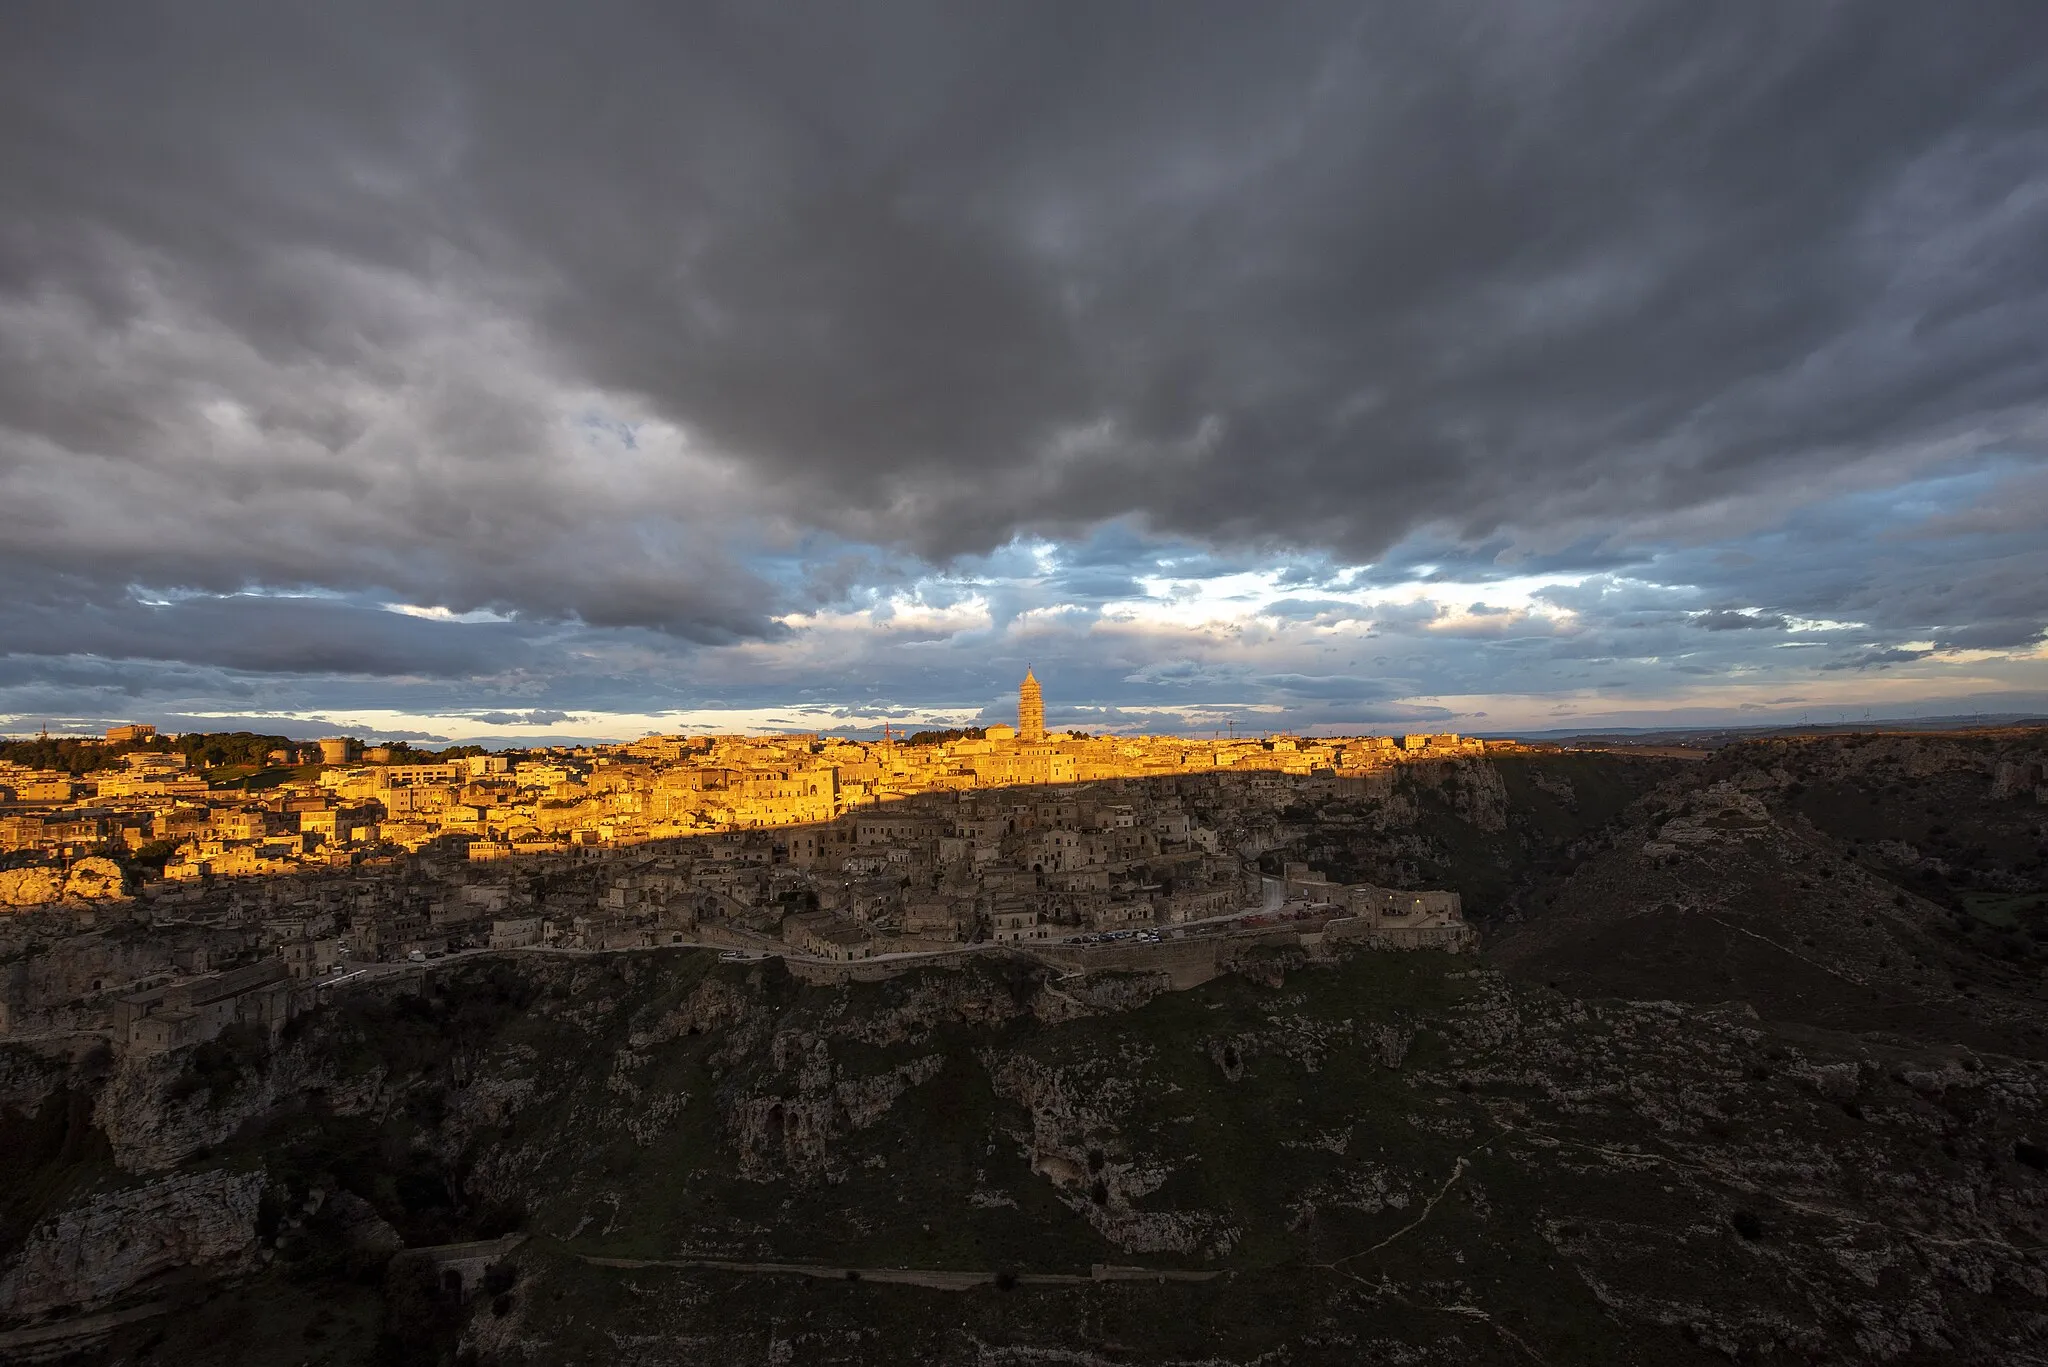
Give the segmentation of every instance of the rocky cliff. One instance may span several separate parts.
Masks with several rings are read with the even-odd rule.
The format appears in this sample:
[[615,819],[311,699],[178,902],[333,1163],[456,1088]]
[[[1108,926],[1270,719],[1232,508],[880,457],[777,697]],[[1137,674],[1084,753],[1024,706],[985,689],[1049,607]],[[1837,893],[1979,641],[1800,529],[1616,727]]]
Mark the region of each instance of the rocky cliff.
[[67,867],[41,866],[0,871],[0,907],[25,908],[67,901],[91,902],[119,899],[125,892],[125,876],[119,864],[108,858],[91,856],[76,860]]
[[0,1279],[0,1315],[31,1316],[58,1306],[89,1307],[105,1303],[159,1273],[198,1266],[228,1271],[254,1252],[258,1207],[266,1182],[262,1172],[238,1173],[216,1169],[162,1178],[135,1186],[96,1193],[34,1227]]
[[997,952],[883,981],[806,985],[780,967],[685,950],[475,959],[338,998],[285,1032],[144,1060],[0,1051],[0,1140],[23,1157],[0,1191],[0,1276],[14,1332],[168,1300],[174,1312],[100,1332],[88,1357],[196,1362],[1064,1363],[2011,1362],[2041,1358],[2048,1302],[2048,1038],[2030,936],[2041,815],[2014,754],[1905,748],[1745,755],[1623,773],[1611,759],[1465,770],[1333,808],[1287,856],[1417,864],[1464,856],[1496,890],[1489,957],[1254,946],[1184,991],[1163,971],[1086,972]]

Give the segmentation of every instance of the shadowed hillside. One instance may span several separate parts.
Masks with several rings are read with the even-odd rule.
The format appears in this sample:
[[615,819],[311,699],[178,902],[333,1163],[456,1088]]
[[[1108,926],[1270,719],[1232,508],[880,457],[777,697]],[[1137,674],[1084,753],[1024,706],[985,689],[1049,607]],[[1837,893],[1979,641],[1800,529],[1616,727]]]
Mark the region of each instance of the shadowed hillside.
[[809,986],[777,960],[733,963],[694,949],[475,957],[375,983],[281,1028],[154,1056],[0,1050],[0,1108],[23,1161],[7,1180],[0,1350],[111,1363],[1175,1363],[1891,1361],[2000,1363],[2029,1360],[2048,1301],[2048,1101],[2030,909],[2039,889],[2039,777],[2025,736],[1747,747],[1701,762],[1564,754],[1445,765],[1424,780],[1280,815],[1262,859],[1311,862],[1335,879],[1461,883],[1494,944],[1480,956],[1246,939],[1218,978],[1184,991],[1144,968],[1075,973],[1023,952],[987,951],[871,981]]
[[1746,1000],[1767,1016],[1842,1029],[1971,1040],[1983,1046],[2036,1054],[2044,1046],[2042,972],[2048,961],[2048,807],[2038,799],[2047,744],[2034,732],[1977,736],[1858,736],[1735,746],[1669,782],[1628,811],[1605,848],[1586,860],[1525,925],[1506,927],[1494,956],[1508,970],[1576,991],[1697,1001]]

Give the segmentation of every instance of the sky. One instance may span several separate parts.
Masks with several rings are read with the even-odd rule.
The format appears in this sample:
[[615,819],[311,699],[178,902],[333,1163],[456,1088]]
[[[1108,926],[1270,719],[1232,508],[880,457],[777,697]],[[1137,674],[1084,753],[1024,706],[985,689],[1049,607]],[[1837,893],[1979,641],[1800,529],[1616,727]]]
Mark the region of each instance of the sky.
[[0,43],[0,732],[91,730],[116,722],[514,744],[700,730],[872,730],[1010,719],[1026,665],[1043,681],[1049,725],[1093,731],[1343,733],[1710,724],[2048,710],[2048,7],[2033,3],[1199,3],[693,4],[18,0]]

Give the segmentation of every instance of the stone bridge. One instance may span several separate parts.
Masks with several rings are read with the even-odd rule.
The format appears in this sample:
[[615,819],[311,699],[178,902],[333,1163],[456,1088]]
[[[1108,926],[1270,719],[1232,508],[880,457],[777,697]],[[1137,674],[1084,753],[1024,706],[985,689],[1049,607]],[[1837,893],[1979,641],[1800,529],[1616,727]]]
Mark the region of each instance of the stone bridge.
[[526,1235],[515,1233],[492,1240],[405,1249],[392,1256],[392,1271],[409,1266],[429,1268],[441,1290],[466,1301],[481,1284],[488,1269],[508,1255],[524,1241]]

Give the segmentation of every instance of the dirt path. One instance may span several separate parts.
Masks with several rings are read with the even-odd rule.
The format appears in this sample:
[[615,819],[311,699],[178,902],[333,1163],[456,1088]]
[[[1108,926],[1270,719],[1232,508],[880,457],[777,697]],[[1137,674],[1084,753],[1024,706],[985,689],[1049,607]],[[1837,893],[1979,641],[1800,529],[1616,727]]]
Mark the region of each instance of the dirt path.
[[[937,1290],[960,1291],[995,1283],[996,1273],[931,1269],[829,1267],[806,1263],[754,1262],[705,1258],[687,1259],[635,1259],[580,1255],[583,1262],[593,1266],[632,1269],[658,1268],[703,1269],[760,1274],[791,1274],[827,1280],[854,1281],[917,1286]],[[1016,1285],[1064,1286],[1093,1284],[1110,1281],[1207,1281],[1223,1275],[1220,1271],[1195,1271],[1095,1265],[1089,1274],[1015,1273]]]
[[66,1341],[89,1338],[110,1332],[120,1326],[164,1314],[172,1308],[168,1302],[155,1302],[141,1306],[66,1319],[61,1321],[0,1332],[0,1352],[25,1349],[41,1349],[48,1352]]

